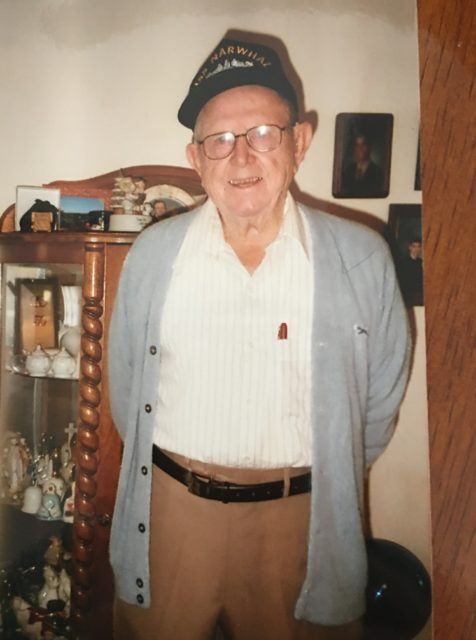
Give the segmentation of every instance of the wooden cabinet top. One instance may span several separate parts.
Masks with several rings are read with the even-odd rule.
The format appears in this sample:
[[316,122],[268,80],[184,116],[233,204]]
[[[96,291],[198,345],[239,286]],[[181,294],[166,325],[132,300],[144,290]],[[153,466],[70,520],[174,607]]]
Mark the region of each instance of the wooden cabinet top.
[[[121,177],[142,178],[145,182],[147,188],[162,186],[168,186],[182,190],[195,200],[205,195],[198,173],[188,168],[169,165],[141,165],[121,168],[98,176],[82,180],[57,180],[40,186],[58,188],[63,196],[93,197],[103,199],[105,209],[109,208],[113,188],[116,179]],[[0,234],[15,232],[15,204],[11,204],[0,217]],[[61,242],[76,242],[81,239],[75,234],[75,240],[61,237]],[[134,234],[127,234],[119,234],[124,238],[129,235],[132,242]],[[60,232],[62,236],[68,236],[68,232]],[[88,232],[84,235],[91,236],[96,234]],[[113,242],[112,238],[107,242]]]

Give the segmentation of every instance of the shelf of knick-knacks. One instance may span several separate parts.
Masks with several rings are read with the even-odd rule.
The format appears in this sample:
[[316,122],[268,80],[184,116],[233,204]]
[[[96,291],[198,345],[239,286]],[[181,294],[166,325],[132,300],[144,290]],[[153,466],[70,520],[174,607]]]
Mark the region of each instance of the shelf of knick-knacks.
[[39,441],[35,440],[31,448],[22,432],[8,430],[2,435],[1,464],[3,471],[0,486],[0,502],[21,508],[22,512],[35,516],[39,519],[47,521],[60,520],[71,523],[73,519],[75,476],[74,450],[76,440],[74,423],[70,423],[64,430],[65,434],[64,441],[58,446],[55,437],[43,433]]
[[44,349],[38,344],[33,352],[24,352],[20,354],[15,354],[7,365],[7,369],[13,373],[38,378],[79,379],[79,355],[70,353],[65,347]]
[[0,520],[2,524],[3,543],[0,556],[0,598],[3,610],[9,614],[1,622],[0,637],[15,638],[27,637],[39,640],[47,635],[55,640],[74,638],[70,622],[71,579],[72,571],[72,527],[74,511],[75,481],[74,453],[76,434],[75,424],[71,423],[64,430],[64,441],[58,447],[53,437],[43,433],[33,452],[21,432],[8,431],[3,434],[1,454],[2,476],[0,486]]
[[72,560],[72,525],[57,521],[42,521],[9,505],[0,505],[0,513],[5,541],[0,559],[0,602],[2,610],[1,637],[14,639],[29,638],[39,640],[45,637],[68,640],[75,637],[70,621]]

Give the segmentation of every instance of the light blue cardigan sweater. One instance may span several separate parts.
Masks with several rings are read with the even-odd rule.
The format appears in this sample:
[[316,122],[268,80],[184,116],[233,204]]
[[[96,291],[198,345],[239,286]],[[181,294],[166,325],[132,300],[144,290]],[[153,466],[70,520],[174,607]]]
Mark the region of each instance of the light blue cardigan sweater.
[[[363,532],[365,472],[387,445],[393,432],[395,419],[406,385],[410,346],[406,314],[397,285],[392,261],[385,243],[379,235],[360,225],[301,206],[309,225],[312,247],[315,286],[312,339],[312,418],[313,440],[312,464],[313,482],[307,572],[295,609],[296,618],[327,625],[343,624],[360,616],[364,613],[367,564]],[[140,234],[129,252],[122,272],[109,333],[109,381],[112,415],[124,443],[124,448],[110,543],[110,554],[118,597],[130,603],[150,607],[148,548],[151,489],[151,458],[155,403],[160,367],[160,321],[173,263],[195,211],[156,223]]]

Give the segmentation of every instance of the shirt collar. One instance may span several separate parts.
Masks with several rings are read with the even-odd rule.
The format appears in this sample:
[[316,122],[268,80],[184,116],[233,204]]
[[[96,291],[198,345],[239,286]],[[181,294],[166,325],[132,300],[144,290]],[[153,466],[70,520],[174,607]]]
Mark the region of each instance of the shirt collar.
[[[193,242],[194,254],[204,251],[212,255],[217,255],[223,252],[230,252],[231,248],[225,241],[219,213],[214,203],[208,198],[198,213],[191,230],[197,242]],[[280,230],[274,242],[282,238],[290,238],[298,243],[309,259],[309,241],[305,226],[304,216],[297,203],[289,192],[285,202],[283,220]]]
[[278,237],[287,237],[291,238],[299,243],[308,258],[309,258],[309,243],[305,228],[305,224],[303,214],[294,198],[288,193],[285,204],[283,219],[283,222]]

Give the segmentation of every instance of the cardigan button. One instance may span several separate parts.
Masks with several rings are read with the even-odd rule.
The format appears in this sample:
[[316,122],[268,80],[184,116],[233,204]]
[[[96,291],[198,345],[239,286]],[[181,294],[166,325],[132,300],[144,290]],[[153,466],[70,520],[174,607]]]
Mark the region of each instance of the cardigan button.
[[141,469],[142,474],[145,476],[148,474],[148,468],[146,466],[142,466]]
[[152,409],[151,405],[150,404],[146,404],[144,408],[147,413],[151,413]]
[[136,599],[139,604],[143,604],[144,600],[143,596],[140,594],[139,593],[136,597]]
[[156,355],[157,351],[157,347],[155,345],[151,345],[149,349],[150,354],[152,355]]
[[143,588],[144,584],[142,579],[141,578],[137,578],[136,583],[137,587],[142,588]]
[[139,523],[138,528],[138,530],[142,533],[144,533],[146,529],[145,525],[143,523]]

